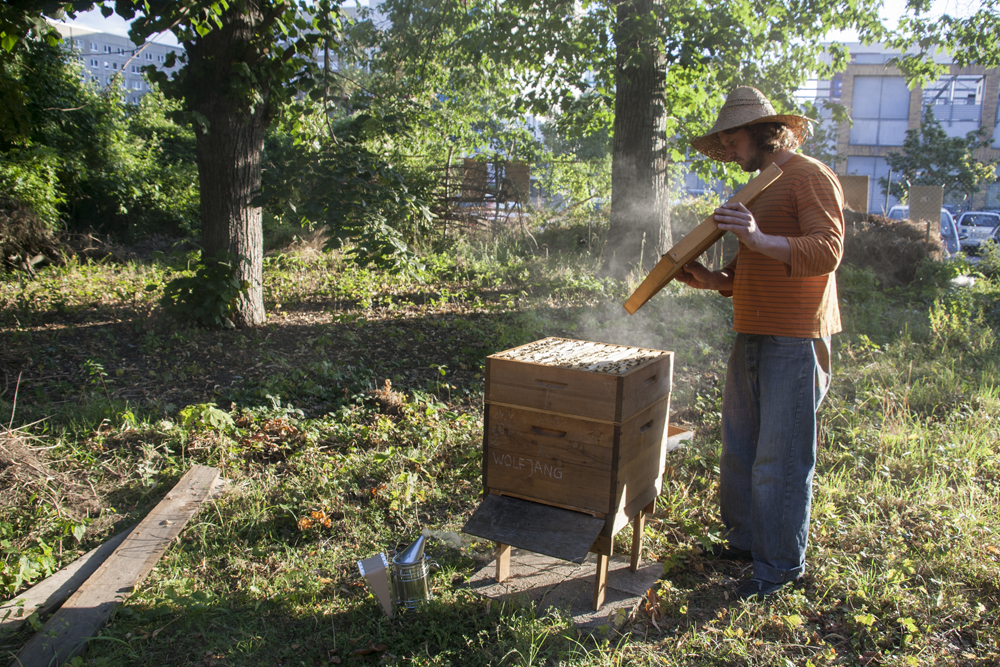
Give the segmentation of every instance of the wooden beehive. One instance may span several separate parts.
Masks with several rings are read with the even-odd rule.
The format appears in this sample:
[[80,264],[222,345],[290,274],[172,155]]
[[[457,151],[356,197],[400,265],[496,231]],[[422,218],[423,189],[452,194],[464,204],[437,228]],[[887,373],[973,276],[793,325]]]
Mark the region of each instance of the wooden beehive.
[[653,512],[661,487],[666,451],[691,435],[679,429],[672,433],[668,418],[673,352],[556,338],[548,338],[487,357],[486,370],[483,473],[484,499],[463,528],[465,532],[496,541],[496,580],[503,581],[509,574],[511,546],[581,563],[589,551],[597,554],[593,607],[599,609],[604,600],[614,535],[630,521],[634,524],[630,570],[638,567],[645,516]]
[[672,352],[556,338],[548,338],[487,357],[486,370],[483,483],[486,493],[506,495],[613,519],[608,525],[613,534],[659,495],[666,448],[667,421],[672,374]]

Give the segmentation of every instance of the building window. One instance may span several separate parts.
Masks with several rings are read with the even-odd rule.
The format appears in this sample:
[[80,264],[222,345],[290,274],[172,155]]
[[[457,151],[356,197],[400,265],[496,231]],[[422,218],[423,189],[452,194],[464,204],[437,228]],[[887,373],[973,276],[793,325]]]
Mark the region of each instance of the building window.
[[112,51],[111,46],[109,45],[105,45],[104,48],[104,52],[110,54]]
[[90,45],[90,50],[93,51],[97,51],[98,49],[98,45],[95,43],[91,42]]
[[112,63],[112,68],[113,70],[117,70],[117,63]]
[[105,69],[108,69],[110,65],[108,61],[104,61],[103,65]]
[[853,124],[850,130],[849,143],[855,145],[902,146],[908,126],[910,92],[903,77],[857,76],[854,79],[852,113]]
[[856,54],[851,54],[851,64],[876,64],[881,65],[886,63],[886,61],[894,56],[881,53],[860,53]]
[[148,60],[152,61],[153,57],[153,55],[152,54],[147,52],[145,55],[145,59]]
[[90,66],[93,67],[99,67],[99,61],[96,59],[91,59],[90,62]]
[[992,148],[1000,148],[1000,95],[998,95],[998,99],[997,110],[995,119],[994,124],[993,139]]
[[978,129],[981,125],[984,88],[984,76],[966,75],[945,76],[923,88],[923,106],[929,107],[949,137],[965,137],[968,132]]

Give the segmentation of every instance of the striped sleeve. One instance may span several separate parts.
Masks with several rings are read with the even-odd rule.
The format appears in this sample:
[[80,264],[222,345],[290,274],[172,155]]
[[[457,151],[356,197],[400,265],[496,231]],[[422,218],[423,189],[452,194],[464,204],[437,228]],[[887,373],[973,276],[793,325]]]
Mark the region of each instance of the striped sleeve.
[[797,217],[802,235],[788,238],[791,249],[791,262],[788,275],[794,278],[800,278],[825,275],[835,271],[843,254],[844,233],[843,192],[838,179],[828,171],[812,170],[798,178],[795,200]]

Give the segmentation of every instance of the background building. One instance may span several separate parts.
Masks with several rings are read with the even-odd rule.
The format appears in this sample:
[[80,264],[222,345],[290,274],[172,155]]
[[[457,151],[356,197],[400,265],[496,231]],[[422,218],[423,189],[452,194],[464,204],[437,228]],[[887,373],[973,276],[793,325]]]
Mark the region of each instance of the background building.
[[151,64],[170,75],[181,67],[178,62],[171,69],[165,66],[167,55],[173,52],[180,56],[184,49],[179,46],[169,46],[151,42],[139,47],[123,36],[60,23],[55,25],[63,37],[64,42],[74,51],[83,68],[83,78],[101,86],[110,86],[119,81],[127,102],[138,103],[140,98],[150,90],[149,85],[140,68]]
[[[919,128],[924,108],[929,106],[949,137],[965,137],[967,132],[986,126],[992,139],[990,146],[976,151],[975,158],[982,163],[1000,159],[1000,68],[954,66],[943,54],[937,61],[949,67],[948,74],[923,88],[908,89],[901,71],[888,62],[900,53],[874,45],[870,46],[855,43],[847,45],[851,55],[848,67],[829,81],[812,82],[809,88],[801,92],[799,97],[844,104],[854,123],[843,123],[834,133],[836,143],[834,169],[839,175],[869,175],[869,212],[880,212],[897,203],[894,197],[885,198],[877,179],[890,175],[885,155],[901,150],[907,130]],[[1000,208],[1000,183],[987,185],[969,202],[954,202],[965,208]]]

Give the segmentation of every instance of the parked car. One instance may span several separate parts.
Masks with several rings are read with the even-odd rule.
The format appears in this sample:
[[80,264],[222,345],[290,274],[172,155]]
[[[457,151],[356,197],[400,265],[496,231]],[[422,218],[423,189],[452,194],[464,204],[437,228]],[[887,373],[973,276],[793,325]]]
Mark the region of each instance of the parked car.
[[[940,229],[941,239],[945,249],[949,256],[958,253],[961,249],[959,234],[954,218],[947,209],[941,208]],[[909,219],[909,209],[908,205],[900,205],[891,207],[887,215],[890,219],[897,220]]]
[[1000,213],[984,211],[968,211],[959,215],[958,224],[958,230],[960,242],[963,250],[975,251],[983,241],[991,237],[995,229],[1000,223]]

